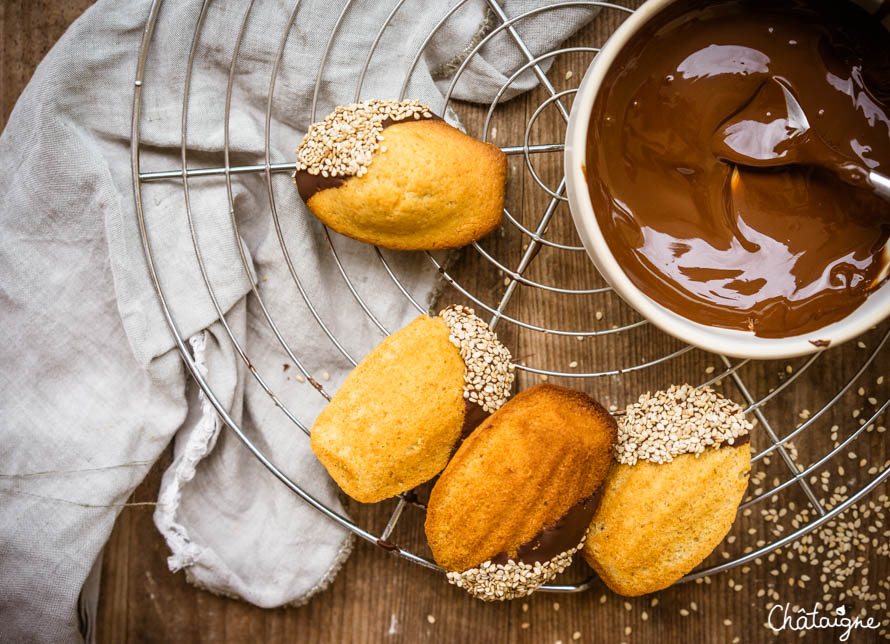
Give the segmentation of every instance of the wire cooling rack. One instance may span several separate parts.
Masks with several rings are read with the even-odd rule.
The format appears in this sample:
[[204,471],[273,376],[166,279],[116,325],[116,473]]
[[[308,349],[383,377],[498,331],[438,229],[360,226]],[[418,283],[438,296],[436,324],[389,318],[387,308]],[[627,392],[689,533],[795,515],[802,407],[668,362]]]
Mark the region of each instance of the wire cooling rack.
[[[511,186],[525,186],[522,196],[509,191],[503,229],[467,249],[455,266],[445,266],[431,254],[427,256],[450,286],[448,303],[459,300],[474,306],[513,348],[521,387],[549,378],[597,393],[604,401],[631,402],[644,388],[661,388],[680,379],[721,388],[742,403],[759,429],[752,438],[752,467],[768,469],[773,458],[779,470],[768,489],[757,487],[741,506],[787,504],[796,496],[811,507],[811,520],[785,535],[772,535],[769,540],[747,537],[748,546],[721,561],[708,562],[683,580],[701,577],[752,561],[827,523],[877,488],[890,476],[885,443],[865,442],[890,405],[890,398],[869,396],[866,412],[852,410],[875,374],[887,374],[887,346],[890,324],[874,329],[856,344],[818,352],[791,365],[731,359],[688,347],[654,329],[621,302],[590,264],[568,218],[564,178],[536,170],[535,158],[563,151],[560,135],[535,143],[535,131],[557,132],[567,119],[574,88],[557,89],[563,78],[553,80],[558,58],[589,61],[612,29],[633,9],[606,2],[560,1],[519,15],[507,15],[497,0],[485,0],[491,24],[454,72],[441,112],[457,106],[451,97],[470,60],[493,38],[509,38],[528,61],[508,77],[487,108],[477,112],[481,131],[471,133],[484,140],[496,139],[496,127],[520,133],[521,140],[500,147],[510,158]],[[185,198],[182,216],[187,219],[203,281],[235,350],[249,367],[257,386],[262,387],[286,416],[308,436],[309,432],[251,365],[248,354],[232,332],[207,277],[190,210],[189,183],[209,177],[224,177],[230,211],[234,214],[233,177],[246,173],[262,174],[268,187],[269,211],[293,284],[331,344],[331,351],[356,364],[307,293],[286,245],[272,188],[273,181],[288,181],[295,163],[271,158],[269,142],[276,82],[288,38],[299,17],[300,1],[296,0],[281,33],[276,58],[268,61],[270,78],[266,107],[264,163],[252,165],[231,164],[229,119],[242,39],[254,2],[246,3],[237,32],[225,96],[225,142],[219,167],[187,167],[185,115],[182,124],[182,166],[164,171],[144,171],[140,163],[143,81],[162,0],[155,0],[145,26],[133,92],[132,171],[136,210],[149,271],[175,341],[189,371],[227,425],[262,464],[303,501],[364,540],[424,567],[440,570],[428,557],[390,542],[406,508],[418,505],[410,493],[398,498],[384,528],[377,534],[324,505],[275,465],[274,458],[251,440],[226,410],[193,361],[156,271],[159,262],[145,225],[148,208],[141,189],[146,182],[167,181],[179,184]],[[523,21],[544,12],[599,8],[594,24],[560,48],[534,56],[516,28]],[[404,97],[413,72],[430,41],[467,2],[417,4],[419,0],[396,0],[384,23],[375,26],[353,96],[343,96],[343,103],[358,99],[373,56],[387,26],[400,12],[418,10],[442,12],[405,71],[400,95]],[[816,488],[816,475],[858,445],[872,456],[848,479],[849,495],[828,501]],[[383,335],[389,332],[362,297],[326,228],[327,246],[354,301],[366,318],[356,323],[373,324]],[[304,366],[295,347],[286,341],[255,287],[254,291],[265,320],[296,367],[326,400],[331,398],[318,377]],[[342,21],[362,3],[346,0],[319,60],[312,106],[313,122],[323,76]],[[526,112],[502,105],[501,101],[518,78],[531,72],[540,83],[528,96]],[[183,110],[186,114],[199,33],[210,2],[205,0],[194,27],[184,89]],[[414,299],[379,248],[376,255],[398,291],[422,314],[427,308]],[[510,266],[497,257],[507,244],[521,244],[520,261]],[[576,592],[589,588],[592,578],[570,584],[545,586],[550,592]],[[569,311],[591,321],[589,329],[563,328]],[[555,365],[553,356],[569,356],[574,349],[593,367],[578,367],[578,360]],[[246,274],[252,274],[241,244],[237,243]],[[619,364],[592,364],[602,355]],[[832,441],[822,427],[831,424]],[[582,66],[572,82],[581,82]],[[523,129],[515,119],[527,120]]]

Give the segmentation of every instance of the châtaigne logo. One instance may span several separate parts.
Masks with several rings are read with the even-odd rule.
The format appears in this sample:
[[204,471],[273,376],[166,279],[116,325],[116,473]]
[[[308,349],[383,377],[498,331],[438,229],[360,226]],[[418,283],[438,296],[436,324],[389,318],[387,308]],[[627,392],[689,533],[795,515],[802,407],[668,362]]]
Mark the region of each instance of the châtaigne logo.
[[806,611],[803,607],[793,611],[788,603],[781,605],[774,605],[769,612],[766,625],[776,634],[787,629],[791,631],[804,631],[818,629],[841,629],[839,642],[847,642],[852,631],[856,629],[864,629],[875,630],[880,627],[880,622],[870,617],[863,619],[858,616],[846,617],[846,608],[842,606],[837,607],[833,613],[822,613],[821,604],[817,602],[811,611]]

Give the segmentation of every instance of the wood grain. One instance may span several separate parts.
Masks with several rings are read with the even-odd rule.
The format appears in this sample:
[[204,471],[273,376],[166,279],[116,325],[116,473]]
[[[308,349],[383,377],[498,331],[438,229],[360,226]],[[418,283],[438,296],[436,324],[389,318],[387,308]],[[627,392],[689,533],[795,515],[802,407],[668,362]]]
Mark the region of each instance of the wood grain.
[[[817,578],[812,568],[782,553],[775,563],[718,575],[706,582],[678,585],[658,594],[655,608],[650,597],[625,600],[608,592],[597,579],[589,592],[573,595],[538,594],[524,601],[490,605],[475,601],[434,574],[361,542],[331,587],[302,607],[265,610],[196,589],[166,568],[167,548],[153,526],[151,509],[142,506],[123,509],[104,554],[98,628],[100,642],[448,642],[714,642],[796,641],[797,635],[786,632],[775,638],[764,626],[767,599],[756,597],[756,590],[777,587],[782,601],[809,607],[823,595],[817,582],[802,588],[787,583],[805,573]],[[648,325],[628,332],[583,340],[530,330],[502,320],[496,330],[524,364],[566,371],[607,371],[645,362],[683,347]],[[86,0],[54,2],[5,1],[0,4],[0,94],[3,124],[37,64],[70,22],[91,3]],[[504,311],[508,316],[565,330],[603,330],[637,321],[637,315],[612,294],[560,294],[520,285]],[[764,408],[767,419],[783,437],[831,398],[859,367],[870,351],[852,345],[824,354],[800,380]],[[557,378],[550,381],[584,389],[608,405],[626,405],[637,393],[677,382],[701,382],[724,368],[717,357],[695,349],[654,368],[589,379]],[[888,372],[886,349],[862,378],[863,394],[854,386],[833,409],[796,441],[798,462],[808,466],[832,448],[831,426],[840,424],[840,441],[859,425],[850,410],[874,410],[867,397],[886,400],[890,383],[875,384],[878,376]],[[523,276],[543,284],[586,289],[604,285],[583,253],[544,248]],[[887,461],[887,434],[870,433],[828,463],[835,484],[842,480],[852,489],[868,478],[867,468]],[[476,251],[465,249],[451,274],[457,282],[488,304],[495,307],[510,281]],[[534,230],[550,200],[525,170],[523,156],[511,156],[508,210],[525,226]],[[522,144],[526,121],[548,95],[539,88],[504,104],[496,113],[491,138],[500,145]],[[774,539],[758,510],[748,516],[740,515],[733,531],[734,543],[725,542],[707,562],[712,565],[762,540]],[[513,225],[507,224],[480,245],[512,271],[530,240]],[[749,364],[739,372],[757,398],[791,377],[785,363]],[[590,52],[561,55],[548,74],[558,90],[576,87],[591,57]],[[409,507],[392,538],[400,544],[425,553],[420,511]],[[544,110],[530,133],[532,143],[562,141],[565,125],[552,105]],[[360,524],[380,531],[393,507],[392,501],[374,505],[353,504],[350,511]],[[600,45],[620,18],[610,11],[566,45]],[[560,204],[545,237],[564,244],[578,245],[567,206]],[[171,460],[168,450],[133,496],[134,502],[155,500],[161,475]],[[561,154],[533,157],[538,174],[553,189],[561,177]],[[764,505],[805,507],[807,502],[796,484]],[[774,454],[754,467],[767,472],[767,482],[789,478],[786,468]],[[481,134],[484,109],[463,104],[458,108],[470,132]],[[890,578],[887,558],[869,553],[870,580]],[[810,631],[805,641],[837,641],[838,632]],[[540,381],[540,377],[523,371],[517,380],[523,388]],[[887,325],[862,338],[868,348],[876,345]],[[442,302],[469,301],[453,288],[444,293]],[[567,576],[577,580],[589,574],[584,564],[576,564]],[[718,387],[739,400],[738,390],[728,377]],[[854,449],[869,460],[862,469],[846,454]],[[788,561],[788,571],[776,577],[768,572],[781,561]],[[761,426],[754,437],[755,448],[769,445]],[[850,641],[870,641],[871,633],[854,633]],[[792,373],[805,361],[796,359],[789,364]],[[848,466],[839,476],[837,465]]]

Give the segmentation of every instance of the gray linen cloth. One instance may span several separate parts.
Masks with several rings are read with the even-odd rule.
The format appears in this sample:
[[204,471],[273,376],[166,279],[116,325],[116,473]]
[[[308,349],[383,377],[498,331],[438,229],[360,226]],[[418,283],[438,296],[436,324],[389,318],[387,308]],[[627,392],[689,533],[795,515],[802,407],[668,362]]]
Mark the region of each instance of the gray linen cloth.
[[[212,406],[187,375],[147,271],[136,215],[130,160],[131,111],[137,56],[151,2],[101,0],[76,21],[37,69],[0,138],[0,362],[3,366],[0,411],[0,642],[91,640],[102,552],[118,513],[165,447],[174,440],[174,461],[164,476],[154,519],[170,548],[169,566],[205,588],[265,606],[304,602],[329,583],[351,550],[352,536],[285,489],[224,427]],[[336,488],[310,451],[308,438],[259,385],[227,334],[230,330],[265,384],[306,428],[326,401],[305,380],[266,320],[267,313],[304,368],[333,392],[357,361],[384,336],[356,302],[331,254],[322,228],[301,203],[288,175],[232,175],[231,200],[222,177],[191,179],[187,196],[180,180],[143,183],[142,202],[156,266],[172,317],[189,344],[192,359],[227,412],[285,473],[327,506],[344,515]],[[228,133],[232,164],[263,163],[267,99],[278,43],[288,34],[271,104],[270,160],[286,163],[312,119],[311,106],[321,55],[343,5],[322,0],[302,0],[291,28],[292,1],[258,1],[249,12],[234,69],[232,58],[248,2],[207,2],[197,36],[187,113],[187,158],[191,167],[221,165],[225,133],[227,83],[233,79]],[[146,62],[140,122],[142,171],[180,169],[181,128],[188,56],[203,3],[197,0],[162,2]],[[485,1],[471,0],[456,11],[420,57],[407,93],[442,111],[442,94],[463,57],[499,20]],[[315,117],[353,99],[366,53],[394,4],[359,0],[342,15],[321,80]],[[362,87],[361,97],[396,97],[415,52],[452,4],[407,0],[384,31]],[[333,244],[356,290],[386,329],[396,330],[417,314],[368,246],[332,234]],[[473,101],[490,101],[502,82],[526,60],[504,33],[472,58],[454,96]],[[550,50],[592,16],[577,8],[547,12],[516,26],[535,54]],[[383,252],[414,299],[428,307],[439,277],[425,255]],[[189,211],[210,286],[225,319],[224,326],[201,275],[188,224]],[[502,0],[508,17],[547,3],[540,0]],[[287,266],[270,209],[272,193],[283,240],[306,298]],[[530,88],[537,80],[529,73],[514,84],[508,96]],[[322,318],[343,347],[337,349],[313,317]]]

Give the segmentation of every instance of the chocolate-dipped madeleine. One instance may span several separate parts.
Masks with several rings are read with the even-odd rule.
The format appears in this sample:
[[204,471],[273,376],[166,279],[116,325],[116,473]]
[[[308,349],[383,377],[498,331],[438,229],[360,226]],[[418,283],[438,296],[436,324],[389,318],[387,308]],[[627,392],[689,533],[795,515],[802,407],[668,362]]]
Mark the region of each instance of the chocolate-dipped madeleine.
[[299,146],[295,182],[305,203],[320,220],[338,232],[358,240],[397,250],[427,250],[461,247],[483,237],[499,225],[502,215],[506,174],[506,156],[495,146],[479,141],[444,122],[416,100],[398,101],[367,100],[337,108],[322,121],[312,125]]
[[615,450],[616,462],[604,483],[600,504],[593,518],[582,554],[611,590],[623,595],[637,596],[666,588],[689,572],[709,555],[729,531],[747,486],[750,469],[749,423],[738,405],[707,388],[699,389],[684,384],[653,395],[645,394],[618,421],[618,440]]
[[463,306],[452,306],[442,311],[438,317],[421,316],[383,341],[360,362],[316,419],[311,431],[311,446],[318,458],[341,488],[351,497],[361,502],[375,502],[411,489],[432,478],[444,468],[462,434],[471,431],[481,418],[499,408],[509,397],[514,377],[510,354],[484,322]]
[[446,570],[448,581],[485,600],[505,600],[528,595],[566,568],[582,544],[597,502],[596,494],[609,469],[616,432],[615,421],[602,406],[584,393],[550,385],[539,385],[517,395],[486,420],[464,441],[432,489],[424,529],[436,562]]

